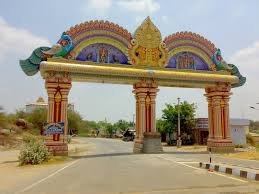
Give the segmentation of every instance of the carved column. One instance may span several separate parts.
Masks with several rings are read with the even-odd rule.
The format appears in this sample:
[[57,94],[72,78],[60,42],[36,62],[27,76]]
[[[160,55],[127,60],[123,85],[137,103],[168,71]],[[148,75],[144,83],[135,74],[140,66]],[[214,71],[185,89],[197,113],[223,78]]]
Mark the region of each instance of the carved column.
[[137,94],[139,102],[138,104],[139,106],[139,115],[138,119],[140,120],[138,120],[139,126],[139,139],[141,143],[143,140],[143,135],[146,129],[145,130],[146,122],[146,109],[145,105],[146,107],[145,101],[146,103],[146,95],[147,95],[144,89],[142,88],[138,88],[138,92]]
[[231,89],[230,85],[226,84],[218,84],[218,86],[216,87],[206,88],[206,92],[205,96],[207,97],[208,105],[208,112],[209,132],[209,136],[207,144],[209,149],[210,148],[216,152],[229,152],[234,150],[234,149],[230,135],[229,116],[229,96],[231,95],[230,90]]
[[222,120],[221,114],[222,116],[221,109],[221,98],[223,97],[219,96],[214,96],[212,97],[213,109],[213,121],[214,135],[214,139],[222,139],[222,125],[221,118]]
[[156,129],[156,100],[157,92],[160,91],[156,88],[153,88],[150,92],[150,98],[151,112],[150,114],[152,119],[151,120],[151,128],[150,126],[151,132],[157,132]]
[[209,135],[208,140],[213,139],[214,137],[214,132],[213,123],[213,119],[212,114],[213,116],[213,111],[212,100],[210,96],[207,97],[208,105],[208,121],[209,131]]
[[71,88],[71,78],[66,74],[59,74],[49,73],[45,78],[45,86],[47,90],[48,96],[48,109],[47,122],[50,123],[55,123],[64,122],[64,135],[60,136],[59,134],[56,134],[51,137],[46,136],[46,144],[49,148],[49,150],[55,154],[67,154],[67,117],[68,95]]
[[224,102],[224,107],[223,109],[224,113],[225,127],[224,125],[225,129],[225,138],[231,140],[231,135],[230,130],[231,130],[230,126],[229,117],[229,99],[231,99],[227,96],[226,96],[223,98]]
[[55,106],[54,98],[56,91],[56,89],[51,87],[48,87],[46,84],[46,87],[48,95],[48,107],[47,122],[49,123],[54,122],[54,104]]
[[143,152],[161,152],[162,150],[160,136],[160,134],[156,132],[156,108],[155,110],[156,102],[155,104],[156,95],[157,91],[158,93],[157,84],[150,82],[143,81],[138,83],[134,84],[134,88],[133,93],[135,94],[136,102],[136,135],[134,145],[134,152],[138,152],[136,153]]

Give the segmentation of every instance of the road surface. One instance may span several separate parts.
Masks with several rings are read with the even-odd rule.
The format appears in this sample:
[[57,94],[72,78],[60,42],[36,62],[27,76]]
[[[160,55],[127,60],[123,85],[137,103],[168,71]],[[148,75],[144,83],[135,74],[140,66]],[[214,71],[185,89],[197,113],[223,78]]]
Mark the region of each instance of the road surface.
[[144,194],[148,193],[155,194],[184,194],[188,193],[195,194],[213,194],[217,193],[224,194],[259,193],[259,184],[254,181],[250,181],[218,173],[214,173],[208,172],[204,169],[198,168],[198,164],[194,154],[165,153],[163,154],[132,154],[132,142],[123,142],[119,140],[95,138],[84,138],[83,140],[93,145],[91,151],[84,156],[76,157],[72,161],[53,172],[52,171],[44,177],[36,179],[25,187],[15,193],[38,194],[75,194],[79,193],[86,194]]

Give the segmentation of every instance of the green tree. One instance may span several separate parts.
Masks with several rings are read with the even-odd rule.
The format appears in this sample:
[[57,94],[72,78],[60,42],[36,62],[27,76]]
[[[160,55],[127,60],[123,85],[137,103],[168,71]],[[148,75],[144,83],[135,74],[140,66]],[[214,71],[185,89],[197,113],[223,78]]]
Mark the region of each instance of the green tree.
[[162,119],[164,121],[160,123],[164,129],[162,130],[165,130],[170,133],[172,133],[174,130],[175,132],[177,131],[178,121],[178,108],[180,112],[180,124],[181,133],[186,132],[186,133],[190,133],[195,124],[195,112],[196,108],[195,104],[191,104],[185,101],[178,105],[180,106],[176,105],[166,104],[166,108],[161,111],[163,112]]
[[249,129],[250,131],[255,133],[259,133],[259,121],[256,121],[250,120]]
[[81,115],[78,113],[74,111],[68,110],[68,129],[75,130],[80,130],[82,126],[82,120],[83,122]]
[[26,120],[32,124],[34,128],[36,128],[38,130],[39,134],[40,132],[43,128],[44,123],[47,121],[47,109],[43,109],[39,108],[41,109],[36,109],[31,113],[26,115],[25,120]]
[[111,136],[116,130],[116,129],[111,123],[107,123],[105,130],[108,135]]
[[121,119],[122,120],[117,121],[114,125],[114,129],[115,127],[117,131],[118,129],[120,132],[124,132],[127,128],[132,127],[133,127],[133,123],[131,122],[126,121]]
[[6,126],[6,116],[4,112],[0,112],[0,128],[5,128]]
[[156,127],[158,131],[158,132],[162,133],[166,133],[167,131],[166,130],[166,126],[165,128],[166,121],[161,119],[158,119],[156,122]]
[[[32,111],[34,112],[27,114],[29,113],[26,113],[23,109],[20,109],[16,110],[16,111],[15,115],[16,119],[26,119],[28,116],[29,115],[34,113],[36,111]],[[43,113],[44,112],[45,115],[45,112],[44,111],[47,111],[45,109],[41,109],[39,110],[44,110],[40,113]],[[36,109],[38,110],[40,109]],[[39,111],[38,112],[39,114]]]

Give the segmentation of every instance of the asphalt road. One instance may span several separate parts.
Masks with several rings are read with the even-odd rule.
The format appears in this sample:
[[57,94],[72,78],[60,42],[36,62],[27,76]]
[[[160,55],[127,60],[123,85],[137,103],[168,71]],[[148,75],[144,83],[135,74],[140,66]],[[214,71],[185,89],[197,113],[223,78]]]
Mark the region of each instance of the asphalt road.
[[199,168],[195,158],[195,154],[172,153],[156,154],[132,154],[132,142],[123,142],[119,140],[92,138],[83,139],[93,146],[90,153],[80,157],[75,157],[73,161],[54,172],[49,173],[46,177],[37,180],[16,193],[41,194],[74,194],[78,193],[87,194],[139,194],[143,193],[162,194],[181,194],[185,193],[198,194],[212,194],[216,193],[225,194],[259,193],[259,184],[254,181],[249,181],[218,173],[211,173]]

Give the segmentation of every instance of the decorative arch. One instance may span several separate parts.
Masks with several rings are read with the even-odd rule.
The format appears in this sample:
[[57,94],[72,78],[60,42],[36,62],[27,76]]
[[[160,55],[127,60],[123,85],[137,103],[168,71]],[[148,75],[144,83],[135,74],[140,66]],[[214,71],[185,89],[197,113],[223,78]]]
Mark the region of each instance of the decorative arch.
[[82,50],[90,45],[97,44],[105,44],[110,45],[118,49],[128,57],[128,48],[130,44],[130,42],[132,38],[131,34],[125,29],[114,23],[106,21],[92,21],[88,22],[82,23],[71,28],[66,32],[73,39],[74,47],[70,54],[73,59],[76,59]]
[[[189,32],[178,32],[169,36],[164,39],[165,44],[168,50],[169,62],[167,67],[171,68],[172,64],[169,63],[180,53],[186,53],[186,55],[195,55],[195,59],[191,59],[190,61],[195,60],[200,61],[204,61],[209,68],[209,69],[204,68],[206,69],[203,70],[208,70],[215,71],[215,66],[212,60],[213,55],[217,49],[216,49],[215,45],[208,40],[201,36],[195,33]],[[198,64],[196,65],[200,65],[202,64]]]

